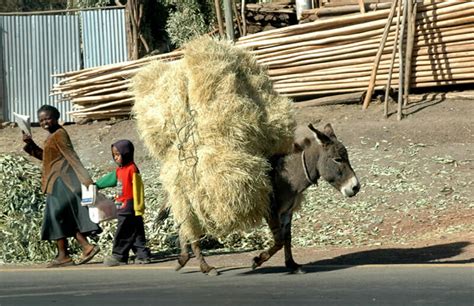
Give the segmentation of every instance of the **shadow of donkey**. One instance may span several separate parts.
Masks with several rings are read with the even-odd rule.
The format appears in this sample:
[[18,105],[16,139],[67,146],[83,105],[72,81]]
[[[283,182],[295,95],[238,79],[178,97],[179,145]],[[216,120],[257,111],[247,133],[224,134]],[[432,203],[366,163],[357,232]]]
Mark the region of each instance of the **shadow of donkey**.
[[[474,258],[459,260],[448,260],[451,258],[463,253],[463,249],[472,244],[466,241],[436,245],[419,248],[393,248],[369,250],[341,255],[334,258],[311,262],[304,265],[305,273],[322,272],[343,269],[363,265],[384,264],[388,265],[393,264],[434,264],[438,263],[442,264],[451,263],[474,263]],[[289,271],[276,267],[268,267],[257,270],[244,273],[244,274],[265,273],[283,273]]]

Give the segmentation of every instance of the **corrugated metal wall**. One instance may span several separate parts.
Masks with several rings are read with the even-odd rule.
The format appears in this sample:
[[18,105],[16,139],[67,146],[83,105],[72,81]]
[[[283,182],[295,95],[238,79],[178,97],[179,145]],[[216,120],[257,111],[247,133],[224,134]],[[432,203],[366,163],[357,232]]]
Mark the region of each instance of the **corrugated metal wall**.
[[6,104],[5,98],[4,87],[4,83],[5,81],[4,76],[3,53],[4,48],[3,43],[3,29],[2,24],[3,20],[1,19],[2,17],[0,16],[0,122],[4,120],[5,118],[5,109],[4,105]]
[[[60,102],[60,96],[49,96],[53,84],[59,81],[51,75],[59,73],[78,70],[84,67],[82,63],[80,18],[84,23],[82,27],[84,32],[83,39],[83,54],[85,67],[93,67],[127,60],[125,36],[124,13],[123,9],[108,10],[86,11],[76,15],[54,15],[0,16],[0,75],[0,99],[5,121],[13,121],[13,112],[29,115],[34,123],[38,121],[36,111],[42,104],[50,104],[56,106],[62,114],[61,119],[65,121],[72,121],[71,117],[66,114],[71,110],[70,102]],[[3,82],[3,95],[1,90]]]
[[89,11],[85,11],[81,12],[83,47],[83,52],[84,68],[94,67],[109,64],[126,61],[127,57],[126,35],[124,9],[111,9],[113,10]]
[[72,120],[66,114],[70,109],[69,103],[63,102],[59,103],[59,96],[50,96],[50,91],[55,81],[51,76],[53,74],[80,69],[80,43],[79,20],[78,16],[52,15],[33,16],[0,16],[2,34],[4,75],[5,119],[12,121],[12,111],[30,116],[33,122],[37,122],[36,110],[43,104],[50,104],[56,106],[62,114],[62,119],[68,121]]

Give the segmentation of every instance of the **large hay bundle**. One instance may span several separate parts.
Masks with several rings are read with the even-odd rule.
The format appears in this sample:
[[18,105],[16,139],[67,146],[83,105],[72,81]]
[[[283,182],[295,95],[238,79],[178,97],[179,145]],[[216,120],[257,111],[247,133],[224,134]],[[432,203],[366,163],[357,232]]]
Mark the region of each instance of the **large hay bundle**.
[[186,238],[197,238],[204,232],[219,237],[235,230],[244,230],[259,223],[268,211],[271,185],[268,175],[269,167],[267,160],[270,155],[286,153],[291,147],[295,123],[290,102],[275,93],[265,72],[255,61],[251,55],[227,42],[217,41],[210,38],[200,38],[190,43],[185,47],[183,60],[172,63],[153,63],[142,69],[132,80],[135,103],[134,110],[140,134],[151,154],[162,162],[161,178],[168,193],[172,211]]

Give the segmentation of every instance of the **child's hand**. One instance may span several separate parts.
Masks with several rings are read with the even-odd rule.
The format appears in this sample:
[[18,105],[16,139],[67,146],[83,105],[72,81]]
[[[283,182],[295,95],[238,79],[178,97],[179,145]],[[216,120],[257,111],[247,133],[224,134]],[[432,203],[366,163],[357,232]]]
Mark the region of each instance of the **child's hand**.
[[122,209],[126,208],[126,203],[121,202],[117,202],[116,200],[115,204],[117,209]]

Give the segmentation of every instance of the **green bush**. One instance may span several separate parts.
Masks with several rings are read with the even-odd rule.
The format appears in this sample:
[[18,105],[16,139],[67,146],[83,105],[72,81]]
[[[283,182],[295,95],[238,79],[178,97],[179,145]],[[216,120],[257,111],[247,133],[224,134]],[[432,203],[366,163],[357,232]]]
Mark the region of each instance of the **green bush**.
[[56,249],[54,245],[40,240],[40,233],[45,202],[45,198],[41,191],[41,170],[38,166],[22,156],[6,155],[0,155],[0,238],[1,244],[0,259],[0,263],[36,262],[45,260],[54,256]]
[[174,3],[176,10],[170,13],[167,22],[166,29],[171,41],[175,46],[180,47],[190,40],[196,37],[210,32],[213,28],[215,17],[212,4],[207,1],[191,0],[186,0],[182,1],[177,1]]

